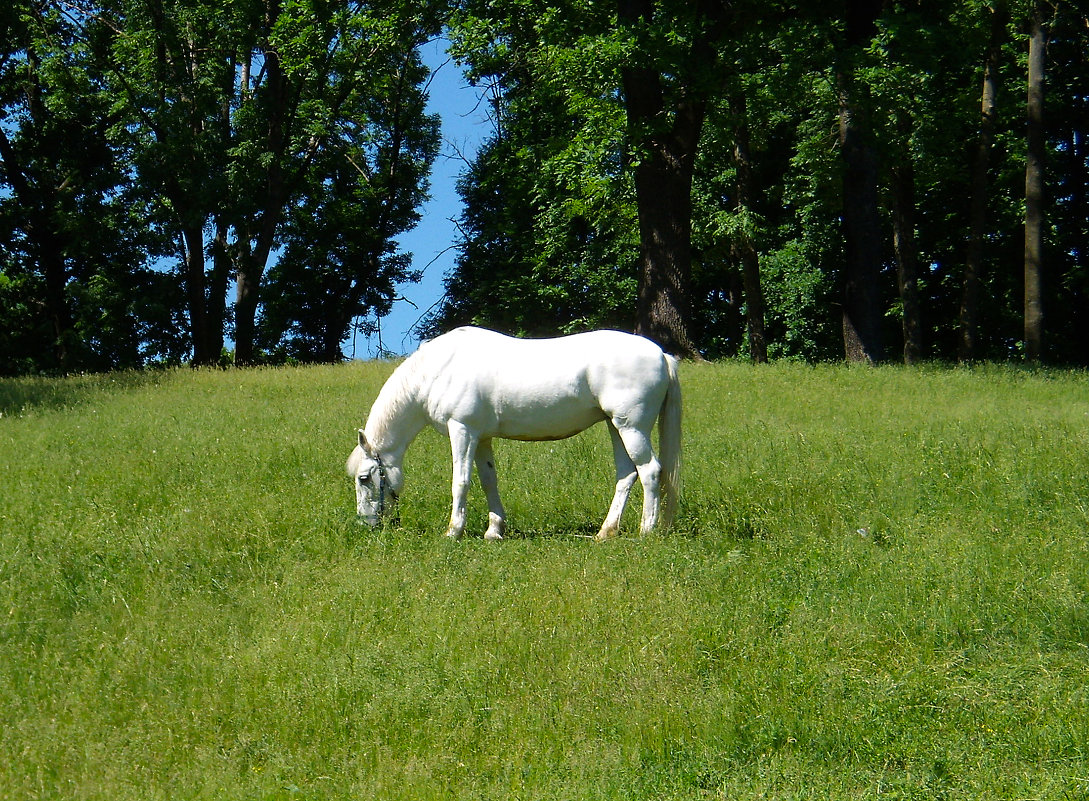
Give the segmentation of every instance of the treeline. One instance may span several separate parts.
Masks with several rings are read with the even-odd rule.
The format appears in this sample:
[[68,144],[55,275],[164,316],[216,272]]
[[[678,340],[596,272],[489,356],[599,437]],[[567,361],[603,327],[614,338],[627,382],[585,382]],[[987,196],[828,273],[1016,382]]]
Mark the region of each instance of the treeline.
[[641,330],[685,354],[881,361],[1011,359],[1089,365],[1089,205],[1086,197],[1089,121],[1089,19],[1083,6],[1069,2],[1005,0],[851,0],[830,4],[705,0],[465,0],[450,25],[455,51],[473,79],[491,90],[496,132],[463,175],[464,241],[442,305],[428,321],[431,332],[469,321],[532,335],[609,325]]
[[230,337],[238,364],[268,359],[337,360],[353,319],[388,311],[398,282],[413,278],[409,258],[395,247],[395,237],[415,224],[439,141],[439,121],[424,112],[428,75],[417,49],[441,30],[446,5],[406,0],[348,3],[319,0],[14,0],[0,15],[0,373],[114,369],[157,363],[217,364]]
[[424,113],[428,75],[418,47],[444,31],[470,79],[488,88],[495,130],[462,175],[462,238],[443,301],[423,323],[425,334],[472,322],[530,336],[607,326],[638,330],[683,355],[882,361],[1010,359],[1089,365],[1088,16],[1070,0],[849,0],[823,5],[760,0],[503,0],[336,2],[321,0],[15,0],[0,16],[0,373],[113,369],[156,363],[337,359],[353,326],[388,313],[399,283],[418,279],[395,237],[415,225],[439,141],[438,120]]

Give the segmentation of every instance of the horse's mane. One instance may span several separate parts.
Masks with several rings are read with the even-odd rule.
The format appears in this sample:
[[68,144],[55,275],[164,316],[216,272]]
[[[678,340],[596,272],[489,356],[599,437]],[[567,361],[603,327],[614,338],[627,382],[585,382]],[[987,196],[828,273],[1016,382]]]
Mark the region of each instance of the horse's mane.
[[388,435],[407,410],[418,402],[418,390],[423,363],[419,350],[398,366],[390,377],[384,384],[372,406],[366,425],[367,438],[378,447],[382,447],[387,440]]

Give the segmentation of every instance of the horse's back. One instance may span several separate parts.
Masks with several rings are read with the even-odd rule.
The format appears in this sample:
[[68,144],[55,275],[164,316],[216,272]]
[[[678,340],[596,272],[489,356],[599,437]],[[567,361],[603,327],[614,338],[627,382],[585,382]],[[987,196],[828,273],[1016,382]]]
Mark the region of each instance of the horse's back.
[[659,347],[647,339],[631,334],[605,330],[548,339],[518,339],[483,329],[468,327],[456,329],[426,344],[418,353],[427,359],[430,386],[428,407],[437,423],[455,419],[471,424],[486,434],[517,439],[549,439],[570,436],[609,416],[626,418],[655,416],[664,398],[668,379],[667,359]]
[[600,330],[552,338],[522,339],[475,327],[462,327],[454,330],[432,342],[444,341],[447,351],[445,358],[457,363],[457,368],[466,373],[477,372],[502,384],[512,383],[520,387],[546,383],[558,389],[587,380],[593,390],[615,383],[630,385],[656,381],[666,375],[665,356],[660,347],[642,336],[613,330]]
[[642,336],[615,330],[599,330],[549,338],[518,338],[481,328],[465,326],[453,330],[427,343],[429,348],[441,344],[451,351],[474,354],[481,357],[496,356],[510,359],[541,358],[558,359],[566,363],[575,363],[587,359],[613,359],[623,355],[660,359],[663,354],[659,346]]

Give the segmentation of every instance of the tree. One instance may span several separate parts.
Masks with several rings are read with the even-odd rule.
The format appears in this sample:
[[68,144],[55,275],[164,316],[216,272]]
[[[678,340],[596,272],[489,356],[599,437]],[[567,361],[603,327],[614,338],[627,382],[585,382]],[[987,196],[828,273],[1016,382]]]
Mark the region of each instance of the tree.
[[[455,53],[475,81],[489,85],[494,131],[460,182],[466,202],[457,265],[430,330],[472,321],[531,336],[602,327],[636,328],[709,357],[742,353],[822,359],[844,354],[870,362],[902,340],[905,358],[1009,358],[1021,348],[1031,358],[1087,364],[1089,215],[1087,17],[1074,3],[847,0],[832,13],[736,2],[463,0],[448,23]],[[414,47],[445,18],[446,6],[389,0],[363,5],[273,0],[18,0],[0,24],[0,371],[104,369],[191,357],[198,363],[216,363],[234,335],[237,361],[334,359],[353,321],[388,310],[398,282],[415,277],[393,237],[414,222],[435,147],[435,122],[422,113],[426,74]],[[1022,79],[1026,65],[1033,77],[1028,137],[1020,121],[1022,100],[996,87]],[[1011,36],[1036,10],[1035,36]],[[1040,67],[1040,33],[1047,44],[1047,82]]]
[[225,337],[225,295],[229,277],[226,260],[218,257],[213,270],[207,270],[208,231],[220,205],[227,196],[227,156],[230,145],[229,101],[234,79],[234,41],[247,22],[235,14],[235,4],[215,8],[196,0],[172,0],[141,3],[124,0],[86,1],[79,9],[88,43],[94,48],[121,117],[114,129],[118,143],[130,153],[135,189],[151,207],[150,221],[172,247],[163,255],[177,255],[180,263],[179,278],[184,290],[188,333],[194,364],[214,364],[220,359]]
[[[522,132],[521,113],[531,110],[540,114],[532,120],[545,131],[534,136],[546,154],[532,165],[536,169],[562,168],[553,172],[555,190],[534,194],[529,231],[542,231],[545,222],[589,223],[570,227],[568,235],[550,238],[554,242],[573,239],[578,253],[599,240],[598,233],[612,229],[616,240],[624,244],[632,229],[617,230],[630,216],[608,218],[592,213],[609,206],[599,198],[602,187],[612,187],[626,194],[633,191],[639,246],[636,267],[635,329],[683,356],[698,354],[691,332],[692,188],[693,173],[709,102],[724,92],[720,54],[728,30],[727,4],[712,0],[695,4],[622,0],[610,16],[600,4],[573,2],[563,9],[532,9],[520,2],[466,5],[464,21],[454,26],[455,37],[470,44],[462,49],[479,74],[496,76],[503,88],[502,104],[514,114],[505,124],[506,136],[535,138]],[[611,269],[598,261],[580,264],[581,285],[591,287]],[[463,262],[449,289],[473,292],[461,278],[476,267]],[[571,158],[577,150],[589,155],[578,171],[570,169]],[[572,194],[593,202],[555,202]],[[563,297],[578,302],[583,298],[565,292]],[[587,322],[595,316],[583,314],[578,319]],[[499,148],[485,149],[484,159]],[[509,286],[522,284],[516,276]]]
[[1044,328],[1042,276],[1044,207],[1044,170],[1045,148],[1044,105],[1044,74],[1046,55],[1046,34],[1043,9],[1038,3],[1032,10],[1029,27],[1027,122],[1026,134],[1027,148],[1025,179],[1024,327],[1025,357],[1030,361],[1039,361],[1043,354]]
[[[949,176],[949,154],[959,152],[959,126],[951,126],[947,118],[959,115],[964,92],[958,91],[957,78],[970,67],[959,44],[972,37],[955,23],[955,6],[947,1],[922,4],[903,2],[887,4],[876,22],[876,32],[865,67],[869,87],[874,140],[878,155],[882,213],[891,224],[892,244],[891,259],[895,266],[896,299],[889,308],[887,290],[881,287],[880,313],[899,319],[904,364],[920,362],[932,336],[925,326],[924,316],[935,316],[936,309],[926,308],[928,275],[920,266],[927,255],[920,245],[925,245],[929,210],[920,209],[920,195],[928,192],[928,182],[939,180],[952,189],[958,164]],[[886,247],[879,258],[890,261]],[[890,326],[884,334],[894,336]],[[942,126],[933,123],[943,118]]]
[[79,25],[51,3],[23,2],[2,17],[0,31],[0,241],[0,326],[5,332],[0,350],[0,372],[57,371],[138,367],[150,359],[178,360],[182,345],[171,333],[175,321],[170,306],[176,290],[170,278],[149,268],[147,255],[157,244],[139,218],[145,207],[127,186],[126,153],[111,142],[110,129],[116,120],[103,76]]
[[694,174],[693,323],[701,348],[709,357],[738,354],[744,349],[754,358],[759,304],[763,302],[764,337],[769,358],[787,355],[812,359],[833,358],[842,351],[842,335],[828,324],[842,255],[842,232],[839,225],[842,168],[827,133],[839,112],[829,71],[834,19],[771,7],[749,8],[723,44],[723,58],[730,66],[721,95],[710,106]]
[[[64,148],[64,155],[71,155],[71,143],[63,141],[65,126],[59,126],[46,109],[39,38],[35,36],[48,22],[28,8],[24,16],[13,21],[20,29],[17,33],[9,29],[7,41],[22,40],[16,51],[6,54],[5,62],[18,60],[18,65],[10,68],[25,97],[21,110],[25,116],[20,131],[27,146],[34,140],[52,140],[49,148],[18,148],[0,127],[0,157],[3,161],[5,179],[12,191],[12,198],[25,213],[25,223],[22,227],[30,257],[36,261],[44,287],[44,315],[49,327],[54,361],[62,369],[66,366],[73,325],[72,312],[65,288],[68,282],[68,268],[65,257],[66,244],[62,234],[65,211],[61,206],[66,176],[47,162],[43,163],[37,157],[44,151]],[[58,33],[63,33],[56,24],[48,26]]]
[[[740,264],[746,309],[746,330],[751,360],[756,363],[766,363],[768,359],[765,325],[765,305],[760,273],[759,256],[750,226],[743,223],[735,228],[731,244],[731,253],[736,263]],[[747,104],[744,96],[738,92],[731,95],[729,105],[735,121],[733,158],[736,172],[735,201],[735,212],[741,221],[751,215],[755,190],[752,169]]]
[[983,69],[978,138],[972,163],[971,204],[968,239],[959,316],[960,336],[957,352],[959,362],[973,361],[978,351],[978,314],[980,275],[983,268],[983,247],[987,226],[988,171],[997,125],[997,112],[998,70],[1008,14],[1006,3],[1001,1],[989,8],[990,32],[983,62]]
[[258,328],[260,345],[269,351],[281,350],[299,360],[331,362],[341,359],[341,347],[354,318],[373,313],[380,316],[388,312],[400,282],[419,279],[409,268],[409,255],[396,251],[394,237],[415,225],[427,187],[426,177],[438,147],[438,119],[424,115],[426,70],[414,48],[403,54],[389,53],[388,57],[402,60],[380,71],[390,85],[381,92],[357,93],[345,102],[346,116],[368,124],[368,136],[360,137],[355,126],[343,126],[314,160],[307,183],[311,190],[289,207],[282,235],[283,251],[267,278],[264,304]]
[[914,167],[911,158],[907,157],[891,169],[891,210],[894,248],[897,266],[897,285],[901,303],[904,364],[918,363],[923,357],[921,306],[918,284],[918,259],[915,230],[916,186]]
[[[0,125],[0,229],[11,232],[0,248],[0,329],[12,324],[0,370],[138,365],[149,357],[173,361],[187,348],[195,364],[217,363],[233,333],[238,364],[260,359],[254,344],[267,266],[278,246],[287,258],[281,287],[297,308],[286,309],[287,300],[271,296],[269,319],[283,318],[305,338],[307,308],[334,311],[312,356],[334,358],[354,316],[388,310],[393,282],[415,278],[393,238],[414,223],[436,148],[437,122],[424,113],[425,71],[415,49],[438,29],[447,8],[442,0],[420,4],[396,0],[349,6],[316,2],[217,3],[206,0],[36,0],[23,3],[0,23],[0,102],[7,115]],[[307,278],[308,270],[337,272],[334,305],[326,283]],[[238,289],[232,309],[225,297],[232,278]],[[348,223],[339,240],[331,228]],[[53,355],[41,356],[45,340]]]
[[1089,364],[1089,286],[1089,103],[1089,11],[1072,3],[1061,3],[1050,13],[1047,31],[1046,127],[1048,132],[1046,154],[1048,189],[1046,197],[1047,229],[1044,291],[1047,305],[1047,333],[1046,350],[1048,358],[1060,363]]
[[[284,8],[278,0],[268,0],[256,52],[245,54],[251,61],[250,85],[239,87],[244,101],[236,131],[237,146],[263,155],[237,163],[240,188],[253,202],[237,206],[231,222],[235,232],[234,259],[238,291],[235,309],[236,361],[246,363],[254,361],[255,322],[265,268],[285,220],[286,207],[302,196],[327,194],[329,186],[344,185],[337,158],[346,159],[373,191],[367,196],[372,208],[360,213],[358,219],[371,214],[375,227],[365,235],[373,244],[358,257],[366,267],[357,271],[354,289],[347,297],[354,307],[335,315],[340,342],[347,334],[350,319],[371,307],[360,302],[369,289],[357,280],[369,271],[377,278],[376,260],[392,247],[392,239],[414,222],[414,207],[423,200],[426,177],[436,153],[436,122],[424,114],[424,98],[420,88],[427,79],[416,50],[439,30],[439,3],[420,4],[391,0],[350,9],[321,2],[307,2]],[[402,195],[411,200],[407,218]],[[325,357],[333,357],[334,350],[326,343]],[[353,273],[353,265],[342,264],[343,272]],[[403,269],[398,278],[410,277]]]
[[[757,339],[752,318],[758,286],[764,297],[768,354],[829,358],[835,351],[871,363],[901,340],[905,362],[964,354],[966,336],[976,357],[1008,358],[1023,338],[1024,297],[1021,273],[998,268],[1022,258],[1021,229],[1026,146],[1010,97],[994,91],[1021,59],[1003,24],[1006,4],[935,2],[849,0],[832,14],[730,4],[726,31],[720,38],[707,5],[631,2],[609,6],[570,1],[560,7],[531,0],[467,3],[461,38],[480,45],[462,50],[478,75],[497,78],[502,132],[467,173],[466,249],[449,284],[449,308],[460,308],[458,320],[509,321],[513,330],[543,332],[603,319],[583,313],[574,276],[609,276],[608,268],[560,232],[582,230],[593,241],[640,242],[633,270],[614,265],[612,274],[637,279],[644,294],[640,314],[647,316],[649,252],[679,260],[668,270],[688,292],[687,337],[707,355],[733,354]],[[1060,3],[1050,7],[1049,77],[1042,146],[1055,196],[1044,200],[1049,222],[1040,300],[1051,308],[1049,354],[1084,360],[1078,315],[1066,314],[1089,297],[1089,273],[1080,254],[1088,251],[1084,55],[1088,28],[1083,12]],[[594,185],[635,203],[636,218],[599,202]],[[980,100],[980,53],[984,55],[987,99]],[[588,208],[611,208],[611,218],[581,214]],[[548,252],[553,271],[545,270],[540,254]],[[1010,8],[1020,19],[1025,3]],[[841,327],[833,340],[831,319]]]
[[698,350],[689,333],[691,256],[692,175],[709,99],[722,88],[718,77],[718,45],[726,30],[727,6],[718,0],[704,0],[675,7],[650,0],[618,0],[618,23],[632,41],[632,51],[621,70],[629,146],[638,206],[641,248],[636,330],[681,356],[697,356]]
[[[315,164],[332,165],[326,151],[343,154],[342,142],[355,139],[357,160],[374,157],[376,136],[362,98],[372,98],[379,106],[405,99],[404,65],[418,60],[414,50],[439,28],[441,3],[409,4],[395,0],[352,7],[305,0],[284,5],[278,0],[223,4],[199,0],[115,1],[84,10],[106,31],[106,56],[117,91],[130,115],[123,129],[134,152],[140,184],[148,195],[164,198],[160,225],[174,233],[183,268],[194,362],[209,363],[219,360],[226,328],[226,290],[232,277],[237,289],[233,312],[236,363],[255,362],[256,322],[267,265],[288,218],[288,208],[308,195],[320,195],[331,175],[315,170]],[[433,128],[418,103],[411,118],[397,120],[402,134],[411,126]],[[385,229],[386,241],[400,231],[395,227]],[[412,74],[417,83],[426,79],[417,68]],[[425,170],[414,175],[417,182],[424,180]]]
[[522,335],[552,335],[601,327],[632,328],[634,321],[638,235],[633,186],[624,159],[624,112],[618,92],[619,65],[627,52],[615,38],[602,33],[614,29],[608,5],[573,1],[561,8],[514,3],[464,3],[451,24],[452,54],[467,64],[469,80],[489,87],[493,131],[463,175],[458,188],[465,201],[456,268],[447,278],[445,299],[425,323],[425,334],[432,335],[457,325],[475,323]]
[[836,76],[839,95],[839,137],[844,162],[843,185],[843,229],[846,255],[843,280],[842,311],[845,356],[848,361],[874,363],[884,358],[877,282],[881,264],[881,228],[878,203],[877,154],[872,140],[868,87],[859,77],[859,62],[865,49],[876,33],[876,22],[881,9],[881,0],[846,0],[845,33]]

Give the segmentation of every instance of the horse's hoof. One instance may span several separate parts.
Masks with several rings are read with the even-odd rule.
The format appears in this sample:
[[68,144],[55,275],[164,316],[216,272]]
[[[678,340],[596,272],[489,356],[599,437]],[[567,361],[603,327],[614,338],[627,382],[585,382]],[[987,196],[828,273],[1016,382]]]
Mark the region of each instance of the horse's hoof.
[[506,527],[505,520],[494,513],[489,513],[489,524],[484,535],[485,541],[498,541],[502,540]]

